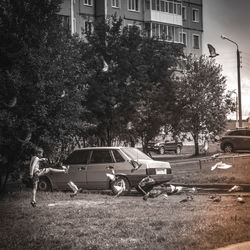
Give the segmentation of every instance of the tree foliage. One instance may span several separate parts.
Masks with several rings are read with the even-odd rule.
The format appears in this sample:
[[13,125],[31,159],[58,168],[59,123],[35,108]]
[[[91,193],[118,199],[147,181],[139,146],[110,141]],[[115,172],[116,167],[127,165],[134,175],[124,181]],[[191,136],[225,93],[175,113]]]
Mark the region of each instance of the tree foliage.
[[48,156],[53,154],[59,158],[68,146],[72,146],[77,140],[90,126],[87,120],[88,112],[82,104],[84,102],[87,88],[85,66],[80,51],[82,42],[76,37],[72,37],[62,28],[58,14],[61,1],[33,0],[25,0],[19,1],[3,0],[0,5],[0,24],[1,36],[0,47],[1,59],[0,78],[1,82],[0,89],[0,129],[1,169],[10,172],[20,167],[22,162],[30,154],[30,150],[40,146],[44,148]]
[[234,104],[231,98],[230,94],[226,93],[226,79],[222,74],[222,68],[213,61],[204,56],[197,58],[191,55],[187,57],[182,79],[178,83],[176,90],[176,115],[172,121],[172,127],[176,129],[179,132],[189,132],[191,133],[195,143],[195,154],[197,155],[199,152],[198,142],[199,136],[204,136],[213,137],[219,134],[223,130],[225,125],[226,115],[234,109]]
[[[182,47],[175,44],[168,43],[144,36],[139,29],[135,26],[129,29],[126,27],[122,28],[122,20],[114,17],[112,19],[96,23],[94,33],[87,36],[87,45],[85,55],[89,60],[87,62],[87,67],[94,72],[93,77],[89,83],[89,90],[86,105],[93,112],[97,125],[95,133],[101,140],[102,144],[111,145],[115,138],[134,141],[140,138],[144,145],[157,134],[162,124],[166,122],[170,104],[173,99],[172,82],[170,78],[171,72],[171,68],[176,65],[178,56],[182,55]],[[103,64],[104,60],[108,64],[109,68],[107,72],[103,70]],[[127,125],[130,121],[132,127],[128,129]]]

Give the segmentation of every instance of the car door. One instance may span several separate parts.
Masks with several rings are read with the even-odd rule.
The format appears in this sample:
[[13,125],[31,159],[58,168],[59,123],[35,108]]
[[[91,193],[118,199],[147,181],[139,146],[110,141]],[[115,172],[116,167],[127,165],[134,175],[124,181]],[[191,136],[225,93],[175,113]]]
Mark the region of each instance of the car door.
[[109,149],[93,149],[90,158],[89,163],[87,169],[87,189],[108,189],[109,187],[109,180],[106,175],[106,173],[111,173],[111,168],[114,168],[114,161],[112,157],[111,153]]
[[166,140],[165,143],[165,150],[168,151],[175,151],[176,149],[176,144],[175,140]]
[[246,148],[246,140],[245,142],[246,136],[246,131],[244,130],[237,130],[232,133],[232,138],[233,146],[235,150],[242,150]]
[[69,169],[68,174],[62,173],[53,173],[53,180],[58,187],[58,188],[62,189],[67,188],[67,184],[69,181],[73,181],[77,186],[82,188],[86,188],[87,184],[87,174],[86,176],[87,168],[87,163],[89,156],[90,151],[88,150],[76,150],[70,154],[65,163],[66,164],[70,166]]
[[250,150],[250,130],[246,130],[246,135],[244,139],[244,149],[246,150]]

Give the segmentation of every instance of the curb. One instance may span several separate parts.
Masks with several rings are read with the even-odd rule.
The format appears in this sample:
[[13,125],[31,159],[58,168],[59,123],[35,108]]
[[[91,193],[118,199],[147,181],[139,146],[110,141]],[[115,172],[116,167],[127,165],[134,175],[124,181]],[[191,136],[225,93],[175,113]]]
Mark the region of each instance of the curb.
[[176,186],[190,187],[190,188],[194,187],[208,189],[219,189],[228,190],[234,186],[236,185],[241,187],[242,189],[243,190],[237,192],[250,192],[250,184],[222,184],[224,183],[218,184],[191,184],[173,183],[167,183]]
[[250,241],[246,241],[248,242],[244,242],[230,245],[225,247],[213,249],[216,250],[250,250]]

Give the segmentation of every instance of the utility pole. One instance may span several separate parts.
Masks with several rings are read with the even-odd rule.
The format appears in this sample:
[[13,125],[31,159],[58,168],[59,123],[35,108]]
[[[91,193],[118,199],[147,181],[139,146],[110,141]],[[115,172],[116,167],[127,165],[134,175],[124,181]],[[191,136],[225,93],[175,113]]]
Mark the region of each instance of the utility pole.
[[242,115],[241,98],[241,85],[240,68],[240,53],[238,44],[230,39],[222,35],[221,34],[221,38],[229,41],[237,46],[237,70],[238,86],[238,100],[239,116],[239,127],[242,127]]
[[240,68],[240,53],[237,45],[237,67],[238,83],[238,97],[239,113],[239,127],[242,127],[242,110],[241,106],[242,108],[241,101],[241,83]]

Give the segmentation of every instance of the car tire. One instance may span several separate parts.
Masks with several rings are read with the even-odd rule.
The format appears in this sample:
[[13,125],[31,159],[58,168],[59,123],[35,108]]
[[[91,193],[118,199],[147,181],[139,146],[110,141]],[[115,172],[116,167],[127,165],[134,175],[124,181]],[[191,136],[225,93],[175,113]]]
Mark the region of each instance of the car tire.
[[45,192],[52,191],[52,187],[50,182],[48,178],[44,177],[43,177],[39,179],[38,188],[39,191],[43,191]]
[[130,193],[131,189],[130,183],[129,182],[127,178],[123,176],[118,176],[115,181],[111,182],[111,189],[114,195],[118,194],[118,192],[116,188],[114,187],[116,186],[120,186],[120,188],[122,184],[121,183],[122,179],[124,181],[125,185],[125,191],[121,194],[124,194],[122,195]]
[[178,155],[181,153],[181,147],[177,146],[175,153]]
[[233,148],[232,144],[228,143],[224,145],[224,152],[227,153],[232,153],[233,152]]
[[163,155],[165,152],[165,151],[164,147],[160,147],[159,150],[159,154]]

